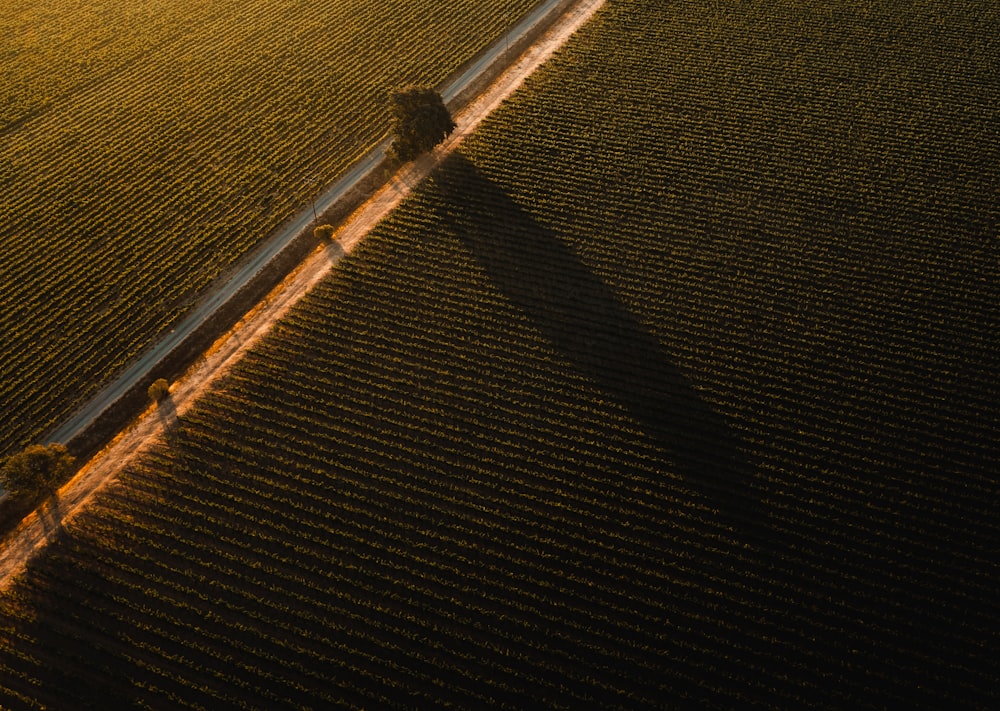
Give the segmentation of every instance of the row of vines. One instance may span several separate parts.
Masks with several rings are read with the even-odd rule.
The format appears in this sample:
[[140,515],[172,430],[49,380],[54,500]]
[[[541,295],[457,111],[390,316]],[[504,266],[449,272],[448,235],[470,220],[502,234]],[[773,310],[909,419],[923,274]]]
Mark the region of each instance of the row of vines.
[[311,2],[166,2],[151,0],[135,3],[20,0],[0,21],[0,300],[0,455],[39,437],[183,316],[208,284],[314,196],[320,183],[328,183],[387,130],[386,97],[391,89],[414,82],[437,83],[502,31],[532,1],[385,4],[368,0]]
[[0,704],[14,708],[127,705],[161,708],[356,708],[997,707],[1000,678],[996,490],[1000,459],[996,328],[1000,167],[994,121],[1000,84],[991,81],[1000,30],[987,4],[934,2],[896,13],[854,3],[719,3],[619,0],[611,3],[514,97],[190,413],[171,423],[167,440],[72,523],[0,601]]

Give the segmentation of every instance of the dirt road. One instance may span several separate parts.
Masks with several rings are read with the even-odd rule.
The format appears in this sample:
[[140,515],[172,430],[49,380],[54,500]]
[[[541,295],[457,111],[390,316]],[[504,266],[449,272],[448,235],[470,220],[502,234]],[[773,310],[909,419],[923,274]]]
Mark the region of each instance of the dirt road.
[[172,386],[169,399],[156,408],[152,407],[89,462],[41,509],[25,518],[0,551],[0,589],[5,588],[23,568],[29,557],[59,532],[101,487],[113,483],[121,470],[160,437],[173,420],[187,411],[200,394],[222,375],[297,302],[328,274],[343,255],[351,251],[377,223],[401,202],[414,186],[430,173],[436,165],[459,146],[464,138],[554,52],[603,5],[604,0],[579,0],[570,6],[558,21],[530,47],[512,62],[508,69],[461,113],[455,117],[457,127],[451,138],[430,154],[404,167],[381,189],[347,219],[330,244],[313,252],[304,262],[224,336],[217,341],[200,361]]
[[[163,335],[112,381],[75,413],[46,435],[43,441],[68,444],[88,428],[105,412],[151,374],[156,367],[178,349],[183,349],[187,340],[229,302],[298,237],[312,228],[315,213],[322,214],[366,182],[381,165],[390,142],[387,137],[361,158],[317,197],[311,209],[305,209],[274,233],[243,263],[215,289],[206,293],[191,313],[169,332]],[[581,3],[564,0],[544,0],[510,29],[500,41],[495,42],[441,89],[443,97],[448,103],[475,92],[484,77],[491,76],[493,69],[508,64],[509,48],[533,37],[538,30],[554,17],[565,18],[573,13]]]

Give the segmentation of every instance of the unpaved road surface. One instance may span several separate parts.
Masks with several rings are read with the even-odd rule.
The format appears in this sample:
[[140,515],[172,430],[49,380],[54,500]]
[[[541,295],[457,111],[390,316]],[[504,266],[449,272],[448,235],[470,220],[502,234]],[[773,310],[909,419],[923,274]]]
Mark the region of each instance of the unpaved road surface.
[[343,255],[351,251],[383,217],[393,210],[436,165],[457,148],[468,134],[561,46],[604,4],[604,0],[579,0],[569,7],[550,29],[511,63],[504,73],[455,118],[457,127],[452,136],[432,153],[402,168],[375,194],[345,221],[330,244],[313,252],[305,261],[208,351],[205,356],[172,386],[169,399],[157,408],[152,407],[89,462],[42,508],[24,519],[4,543],[0,555],[0,589],[5,588],[24,567],[29,557],[59,532],[101,487],[112,483],[125,466],[161,437],[165,429],[188,410],[197,398],[256,342],[297,302],[327,275]]
[[[216,289],[206,294],[190,314],[173,329],[158,340],[86,404],[47,435],[45,442],[68,443],[84,431],[103,413],[152,372],[155,367],[183,344],[199,328],[228,302],[301,234],[312,226],[314,213],[322,214],[352,191],[377,169],[384,158],[391,139],[386,138],[358,160],[351,168],[317,197],[312,208],[303,210],[268,239]],[[489,47],[458,76],[442,89],[443,98],[448,101],[470,90],[495,65],[501,66],[506,63],[508,46],[528,36],[562,8],[566,0],[544,0],[508,31],[504,38]],[[565,19],[585,3],[577,2],[567,7],[561,16]]]

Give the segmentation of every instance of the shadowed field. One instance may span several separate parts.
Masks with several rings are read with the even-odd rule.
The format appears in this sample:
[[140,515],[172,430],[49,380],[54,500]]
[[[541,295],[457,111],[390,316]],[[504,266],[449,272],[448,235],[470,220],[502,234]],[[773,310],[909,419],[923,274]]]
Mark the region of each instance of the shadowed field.
[[465,707],[994,707],[998,703],[996,473],[1000,468],[997,368],[997,138],[997,16],[990,4],[934,2],[910,9],[787,2],[763,6],[635,1],[610,3],[589,27],[428,181],[196,409],[180,419],[171,442],[134,469],[37,561],[1,602],[0,697],[5,705],[267,706]]

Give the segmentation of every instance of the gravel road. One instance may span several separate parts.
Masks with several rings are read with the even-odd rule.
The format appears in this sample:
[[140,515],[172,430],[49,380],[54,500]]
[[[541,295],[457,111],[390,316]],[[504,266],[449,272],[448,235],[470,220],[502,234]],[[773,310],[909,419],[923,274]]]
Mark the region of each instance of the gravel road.
[[[507,69],[455,117],[457,127],[451,137],[429,154],[402,168],[342,224],[330,245],[317,249],[260,303],[214,345],[197,364],[173,384],[168,400],[159,407],[152,407],[91,460],[41,509],[26,517],[0,549],[0,588],[5,588],[34,552],[55,536],[102,486],[117,484],[116,475],[189,409],[192,403],[333,268],[342,256],[352,250],[439,162],[456,149],[470,132],[558,49],[604,4],[604,0],[552,0],[541,5],[512,31],[510,43],[514,45],[516,33],[528,34],[549,12],[563,10],[559,19],[521,54],[507,62],[507,43],[502,40],[441,93],[447,100],[478,79],[493,62],[504,61]],[[194,329],[300,232],[311,227],[312,213],[310,208],[267,244],[225,287],[205,300],[189,318],[124,374],[99,397],[49,437],[49,441],[65,442],[113,402],[137,379],[143,378],[155,363],[183,340],[182,328]],[[387,140],[320,197],[324,211],[380,164]]]

